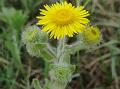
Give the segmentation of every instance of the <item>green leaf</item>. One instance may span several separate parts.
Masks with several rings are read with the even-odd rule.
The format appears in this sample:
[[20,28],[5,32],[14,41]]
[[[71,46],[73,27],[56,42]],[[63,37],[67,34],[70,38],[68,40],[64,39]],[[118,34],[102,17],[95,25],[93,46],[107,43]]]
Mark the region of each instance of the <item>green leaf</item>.
[[54,56],[53,54],[48,51],[47,47],[47,43],[42,43],[44,44],[38,43],[33,43],[35,44],[30,44],[26,45],[28,53],[33,56],[40,57],[42,57],[45,61],[49,62],[53,60]]
[[12,60],[16,66],[17,67],[21,68],[22,65],[20,57],[19,49],[17,48],[16,47],[11,41],[5,41],[5,45],[6,47],[10,52],[13,58],[12,59]]
[[7,24],[8,24],[10,30],[10,27],[13,31],[14,29],[17,30],[21,30],[21,29],[24,25],[27,19],[27,15],[23,13],[22,12],[21,10],[17,10],[13,8],[2,8],[2,12],[0,14],[0,19],[6,23]]
[[42,50],[41,51],[41,55],[40,55],[45,61],[49,62],[54,60],[54,56],[46,49]]
[[38,79],[34,78],[32,82],[34,88],[37,89],[42,89],[40,85],[40,83]]

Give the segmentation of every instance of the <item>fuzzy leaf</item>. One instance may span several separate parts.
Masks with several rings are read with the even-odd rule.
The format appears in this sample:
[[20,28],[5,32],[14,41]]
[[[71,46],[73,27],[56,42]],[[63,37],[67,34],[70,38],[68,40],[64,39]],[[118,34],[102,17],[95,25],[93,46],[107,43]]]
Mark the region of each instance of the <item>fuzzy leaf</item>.
[[35,78],[36,79],[33,79],[32,83],[34,88],[37,89],[42,89],[40,85],[39,80]]

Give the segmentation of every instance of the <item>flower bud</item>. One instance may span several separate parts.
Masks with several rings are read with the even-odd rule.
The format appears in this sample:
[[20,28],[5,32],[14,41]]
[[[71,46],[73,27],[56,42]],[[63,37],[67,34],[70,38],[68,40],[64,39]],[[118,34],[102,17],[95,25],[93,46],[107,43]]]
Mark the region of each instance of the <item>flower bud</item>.
[[99,44],[101,40],[101,34],[98,28],[93,26],[90,27],[83,31],[82,35],[83,39],[83,43],[84,42],[86,46],[91,46]]
[[37,43],[46,43],[48,39],[48,37],[47,33],[41,32],[41,30],[36,26],[31,26],[27,28],[26,29],[23,33],[22,36],[22,41],[24,44]]
[[51,79],[57,81],[62,82],[66,82],[70,81],[72,77],[72,75],[73,71],[74,73],[75,67],[74,65],[70,65],[62,63],[58,63],[60,64],[55,64],[51,65],[51,69],[50,73]]

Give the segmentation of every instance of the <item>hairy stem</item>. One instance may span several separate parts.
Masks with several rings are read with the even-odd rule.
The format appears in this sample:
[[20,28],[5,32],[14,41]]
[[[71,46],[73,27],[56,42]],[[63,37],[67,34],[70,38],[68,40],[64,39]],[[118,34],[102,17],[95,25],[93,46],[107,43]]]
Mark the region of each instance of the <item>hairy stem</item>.
[[80,1],[82,0],[76,0],[76,6],[80,6]]
[[63,62],[64,53],[65,49],[65,38],[61,39],[60,39],[58,44],[57,51],[57,58],[58,62]]
[[60,3],[64,2],[66,0],[60,0]]

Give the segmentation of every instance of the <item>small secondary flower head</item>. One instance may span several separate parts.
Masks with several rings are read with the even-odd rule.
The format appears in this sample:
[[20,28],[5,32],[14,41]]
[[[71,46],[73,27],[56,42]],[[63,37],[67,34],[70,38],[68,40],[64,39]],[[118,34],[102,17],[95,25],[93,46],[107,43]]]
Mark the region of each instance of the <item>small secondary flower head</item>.
[[84,10],[84,7],[82,6],[76,7],[72,6],[72,4],[70,3],[64,2],[62,3],[58,3],[50,5],[52,6],[45,5],[45,11],[44,9],[40,9],[41,12],[40,13],[41,15],[36,17],[39,19],[37,23],[37,25],[43,25],[43,27],[42,31],[47,32],[50,34],[50,38],[54,37],[52,38],[56,39],[63,38],[64,36],[73,37],[74,34],[77,33],[82,32],[84,28],[85,28],[89,21],[86,17],[90,15],[89,14],[88,11]]
[[99,44],[101,40],[101,34],[99,30],[99,28],[92,26],[83,31],[83,40],[85,44],[90,46]]
[[36,43],[42,43],[40,42],[45,43],[48,41],[48,37],[47,33],[43,32],[40,31],[39,27],[35,26],[30,26],[26,28],[26,29],[22,34],[22,42],[27,45],[27,44]]

